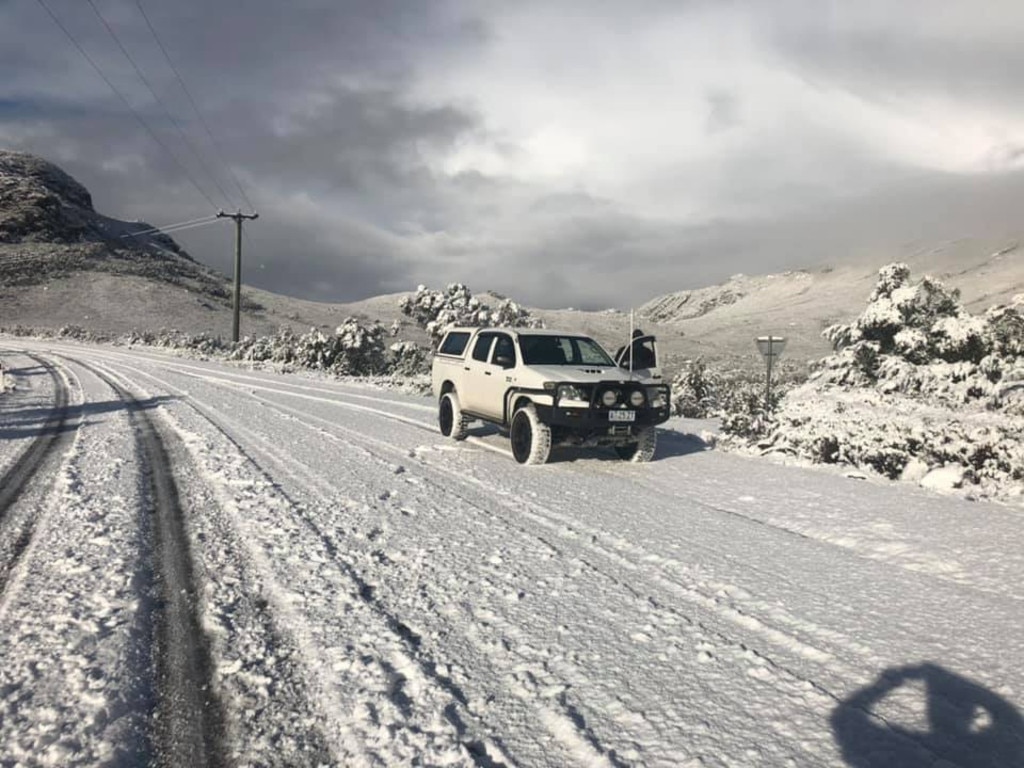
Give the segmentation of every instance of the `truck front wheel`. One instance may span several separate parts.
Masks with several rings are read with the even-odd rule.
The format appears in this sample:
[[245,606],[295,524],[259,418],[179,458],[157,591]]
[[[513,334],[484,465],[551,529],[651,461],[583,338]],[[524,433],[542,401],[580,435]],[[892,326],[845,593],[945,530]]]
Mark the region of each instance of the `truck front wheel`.
[[545,463],[549,458],[551,447],[551,434],[550,427],[540,421],[535,408],[532,404],[528,404],[516,411],[513,416],[510,429],[510,438],[513,455],[516,461],[521,464],[537,465]]
[[653,458],[656,450],[657,436],[655,427],[644,427],[637,435],[637,442],[615,446],[615,451],[621,459],[635,463],[643,463],[650,462]]
[[463,440],[467,437],[466,420],[461,410],[457,394],[453,391],[449,391],[442,396],[439,402],[439,427],[442,435],[457,440]]

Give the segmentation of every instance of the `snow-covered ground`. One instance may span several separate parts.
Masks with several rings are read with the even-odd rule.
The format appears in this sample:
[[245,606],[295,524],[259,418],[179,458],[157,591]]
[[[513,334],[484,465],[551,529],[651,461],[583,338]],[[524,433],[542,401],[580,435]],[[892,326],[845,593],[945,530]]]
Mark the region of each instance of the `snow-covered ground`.
[[[871,482],[705,449],[681,421],[662,431],[656,462],[624,465],[603,451],[559,453],[542,468],[515,465],[503,436],[480,426],[464,444],[441,439],[430,399],[324,379],[286,376],[142,351],[0,339],[0,357],[17,388],[0,396],[0,481],[20,492],[0,494],[0,765],[125,765],[182,759],[230,765],[707,766],[1024,766],[1024,538],[1019,509],[941,496],[907,485]],[[61,423],[50,410],[60,391],[68,396]]]

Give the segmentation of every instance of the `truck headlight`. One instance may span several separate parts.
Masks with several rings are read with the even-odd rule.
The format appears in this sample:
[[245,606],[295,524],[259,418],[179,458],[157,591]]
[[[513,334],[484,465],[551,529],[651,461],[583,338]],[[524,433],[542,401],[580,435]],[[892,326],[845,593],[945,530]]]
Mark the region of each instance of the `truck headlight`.
[[615,405],[618,401],[618,391],[611,389],[605,389],[601,395],[601,401],[605,407],[609,408]]
[[645,397],[643,392],[639,390],[635,390],[630,393],[629,400],[630,404],[635,408],[639,408],[643,406],[645,401]]
[[559,405],[566,406],[587,407],[590,403],[590,392],[589,388],[574,384],[560,384],[558,387],[558,397]]

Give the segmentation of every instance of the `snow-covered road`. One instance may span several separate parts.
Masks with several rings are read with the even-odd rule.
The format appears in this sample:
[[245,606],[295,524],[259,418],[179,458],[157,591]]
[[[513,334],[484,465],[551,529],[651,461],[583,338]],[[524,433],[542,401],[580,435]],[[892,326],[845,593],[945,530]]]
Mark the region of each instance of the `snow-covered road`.
[[0,359],[18,387],[0,398],[0,765],[187,764],[191,765],[762,766],[1022,766],[1024,760],[1024,538],[1019,509],[942,497],[917,488],[869,482],[704,449],[680,424],[662,432],[657,460],[647,466],[619,463],[611,452],[556,453],[551,464],[529,469],[513,463],[504,438],[481,426],[465,444],[441,439],[430,399],[325,379],[281,375],[133,350],[1,339]]

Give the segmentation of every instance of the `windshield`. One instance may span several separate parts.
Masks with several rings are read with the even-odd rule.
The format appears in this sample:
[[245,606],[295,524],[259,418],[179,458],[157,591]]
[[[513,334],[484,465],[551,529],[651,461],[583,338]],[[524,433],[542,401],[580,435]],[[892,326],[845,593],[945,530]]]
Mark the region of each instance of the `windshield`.
[[524,363],[528,365],[577,365],[614,367],[613,361],[599,344],[590,338],[578,336],[540,335],[519,335],[519,343]]

